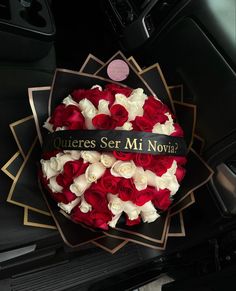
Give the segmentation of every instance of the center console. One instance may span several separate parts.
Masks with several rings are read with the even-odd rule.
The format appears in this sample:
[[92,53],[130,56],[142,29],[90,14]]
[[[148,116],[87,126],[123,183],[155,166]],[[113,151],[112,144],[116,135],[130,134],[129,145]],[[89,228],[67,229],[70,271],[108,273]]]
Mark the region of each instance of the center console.
[[170,18],[170,15],[174,13],[182,1],[176,0],[137,0],[139,1],[131,0],[111,0],[107,1],[104,1],[105,12],[113,30],[119,37],[120,44],[126,49],[131,50],[136,48],[142,45],[150,38],[154,35],[159,28],[163,21]]

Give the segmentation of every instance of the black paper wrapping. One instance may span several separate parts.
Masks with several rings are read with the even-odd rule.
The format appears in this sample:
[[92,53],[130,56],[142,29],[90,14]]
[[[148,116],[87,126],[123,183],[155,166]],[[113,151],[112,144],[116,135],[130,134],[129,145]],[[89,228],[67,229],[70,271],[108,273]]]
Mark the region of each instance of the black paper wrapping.
[[[8,201],[13,203],[17,200],[18,205],[25,206],[25,225],[29,219],[32,225],[43,227],[55,228],[51,215],[64,241],[71,247],[76,247],[90,242],[112,253],[118,250],[129,241],[158,249],[164,249],[168,236],[184,236],[185,234],[182,210],[194,203],[193,191],[208,181],[212,173],[211,169],[205,164],[195,151],[191,149],[188,155],[187,174],[183,182],[171,208],[153,223],[130,227],[118,224],[116,228],[105,232],[92,230],[84,226],[72,222],[64,215],[59,210],[55,202],[43,190],[43,196],[38,184],[36,165],[40,155],[42,140],[42,125],[55,106],[75,88],[88,88],[95,84],[103,85],[108,82],[113,82],[107,77],[106,69],[110,61],[118,58],[126,61],[130,69],[129,77],[122,83],[134,88],[143,87],[146,94],[154,94],[176,112],[179,121],[185,132],[186,141],[189,149],[197,138],[193,139],[196,115],[196,109],[194,105],[187,104],[182,102],[182,85],[168,87],[158,63],[142,71],[133,57],[126,59],[122,53],[118,52],[108,62],[104,63],[92,55],[89,55],[79,72],[60,69],[56,70],[52,87],[29,88],[29,98],[34,120],[29,116],[22,121],[13,123],[13,134],[20,152],[23,153],[24,161],[19,161],[19,152],[4,165],[3,170],[9,177],[14,178],[11,190],[8,196]],[[24,181],[28,180],[30,174],[31,185],[26,182],[28,191],[25,196],[21,194],[25,191]],[[170,91],[174,94],[177,101],[173,102]],[[195,149],[200,150],[199,142]],[[37,139],[31,140],[38,135]],[[24,140],[23,136],[27,136]]]

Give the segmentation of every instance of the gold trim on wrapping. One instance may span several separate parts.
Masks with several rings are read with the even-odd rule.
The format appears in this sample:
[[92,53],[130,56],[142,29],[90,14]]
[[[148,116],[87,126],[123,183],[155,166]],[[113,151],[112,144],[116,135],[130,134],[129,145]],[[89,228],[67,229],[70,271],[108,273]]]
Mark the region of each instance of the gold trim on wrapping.
[[[185,230],[183,215],[183,214],[184,213],[180,212],[178,213],[180,217],[180,221],[181,231],[180,233],[174,233],[168,232],[167,236],[170,237],[182,237],[186,235]],[[171,220],[171,217],[170,218]]]
[[[51,89],[48,106],[48,114],[50,117],[51,113],[51,108],[52,94],[55,82],[56,76],[58,72],[62,72],[77,75],[82,76],[86,76],[88,77],[97,79],[105,81],[110,83],[111,81],[110,79],[102,78],[104,77],[97,76],[93,74],[91,74],[75,71],[67,69],[65,69],[57,68],[55,71],[52,83]],[[120,82],[112,81],[112,83],[125,86],[121,83]]]
[[13,180],[15,179],[15,176],[7,170],[7,169],[11,163],[13,163],[14,160],[20,155],[20,151],[17,152],[10,158],[11,159],[7,161],[5,165],[3,165],[3,167],[1,169],[5,174]]
[[50,216],[50,213],[46,211],[35,208],[19,202],[12,200],[12,196],[16,185],[21,174],[24,169],[25,165],[28,160],[31,153],[37,141],[37,137],[36,137],[29,151],[26,156],[24,161],[21,166],[13,182],[7,198],[7,202],[23,207],[25,207],[29,208],[29,209],[37,212],[42,214]]
[[99,247],[112,254],[113,254],[119,250],[127,244],[129,242],[126,240],[124,241],[114,248],[112,249],[110,249],[99,243],[95,240],[91,242],[98,247]]
[[169,90],[173,90],[179,88],[180,88],[181,92],[181,101],[179,102],[184,102],[183,95],[183,84],[178,85],[168,86]]
[[29,101],[33,115],[34,120],[40,144],[42,145],[43,143],[41,132],[39,124],[38,118],[35,107],[34,103],[33,92],[38,91],[48,91],[52,88],[49,86],[45,87],[38,87],[28,88],[28,93]]
[[[133,71],[138,78],[142,81],[144,85],[148,88],[152,95],[156,96],[156,95],[145,80],[139,75],[133,67],[133,66],[129,64],[129,62],[126,57],[125,57],[121,51],[119,51],[111,57],[103,66],[96,71],[94,75],[97,76],[98,76],[99,72],[109,64],[117,55],[121,55],[123,59],[121,60],[126,60],[126,62],[131,70]],[[107,80],[109,82],[111,82],[111,80],[104,79]],[[119,83],[118,84],[124,85],[125,84]],[[113,83],[117,83],[116,82],[115,82],[112,80]]]
[[106,235],[114,238],[123,239],[128,241],[126,242],[132,242],[138,244],[154,249],[161,250],[165,250],[168,236],[167,234],[168,234],[170,223],[170,218],[168,215],[167,220],[167,226],[166,231],[164,237],[163,245],[161,246],[154,246],[147,243],[144,243],[137,240],[132,239],[125,237],[113,235],[104,232]]
[[22,119],[18,120],[17,121],[10,124],[9,125],[12,132],[14,138],[16,142],[20,152],[24,159],[26,158],[26,155],[23,150],[16,134],[14,128],[15,126],[20,124],[31,119],[33,119],[33,115],[29,115],[31,116],[28,116]]
[[160,66],[157,62],[156,64],[154,64],[149,67],[144,69],[140,74],[141,75],[146,72],[152,70],[156,68],[160,76],[166,90],[168,95],[171,106],[172,111],[175,113],[175,109],[172,96],[164,76]]
[[197,111],[197,106],[192,104],[176,101],[174,101],[174,104],[184,105],[184,106],[193,108],[193,112],[194,116],[192,130],[191,138],[187,151],[189,152],[193,143],[194,135],[196,124],[196,119],[197,115],[196,117],[197,114],[196,109]]
[[127,233],[138,236],[145,239],[152,241],[152,242],[163,243],[164,239],[165,239],[165,235],[168,223],[169,215],[169,210],[168,213],[167,213],[165,222],[163,230],[161,239],[160,240],[154,239],[145,235],[133,231],[120,228],[116,228],[115,226],[114,230],[116,230],[121,231]]
[[24,207],[24,219],[23,224],[27,226],[37,227],[49,229],[55,229],[55,230],[57,229],[56,226],[54,226],[46,224],[37,223],[29,221],[28,214],[29,209],[28,207]]
[[[194,203],[195,203],[195,199],[194,194],[192,191],[189,195],[191,199],[189,203],[185,205],[181,208],[170,214],[170,218],[171,217],[177,214],[187,208]],[[187,197],[188,196],[184,197],[187,198]]]
[[90,53],[87,57],[85,61],[81,67],[79,71],[80,72],[82,73],[84,69],[90,60],[91,59],[95,60],[97,63],[101,64],[101,66],[104,65],[104,62],[99,59],[95,56]]
[[72,220],[68,214],[61,209],[60,208],[59,212],[68,219],[72,221],[73,223],[78,224],[84,228],[85,228],[93,232],[96,232],[95,229],[91,228],[88,226],[82,223],[76,222]]
[[202,145],[201,144],[200,155],[201,155],[203,151],[205,144],[205,140],[203,138],[196,134],[194,134],[194,138],[195,138],[201,141]]
[[128,60],[130,65],[132,65],[137,72],[139,73],[143,70],[141,68],[133,56],[131,56],[126,60]]

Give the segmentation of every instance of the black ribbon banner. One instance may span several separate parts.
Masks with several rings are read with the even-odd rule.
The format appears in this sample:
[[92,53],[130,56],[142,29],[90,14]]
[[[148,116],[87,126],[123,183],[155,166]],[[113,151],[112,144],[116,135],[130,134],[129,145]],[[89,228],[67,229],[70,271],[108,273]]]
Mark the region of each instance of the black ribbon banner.
[[146,132],[133,131],[113,130],[115,131],[107,130],[65,130],[61,131],[57,131],[44,136],[43,152],[46,152],[54,150],[75,150],[98,151],[116,151],[138,153],[143,153],[157,155],[162,155],[185,156],[187,153],[187,148],[184,139],[180,137],[176,137]]

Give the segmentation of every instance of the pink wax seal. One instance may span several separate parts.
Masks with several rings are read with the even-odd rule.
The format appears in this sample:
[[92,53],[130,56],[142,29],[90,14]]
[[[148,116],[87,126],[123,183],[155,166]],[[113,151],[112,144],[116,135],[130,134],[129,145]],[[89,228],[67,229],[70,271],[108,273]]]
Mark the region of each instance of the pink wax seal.
[[128,77],[129,73],[129,67],[126,62],[120,59],[116,59],[116,60],[111,61],[107,68],[107,73],[110,79],[116,81],[122,81],[126,79]]

